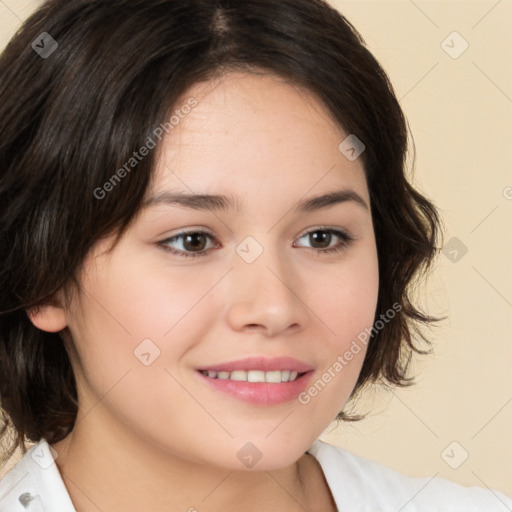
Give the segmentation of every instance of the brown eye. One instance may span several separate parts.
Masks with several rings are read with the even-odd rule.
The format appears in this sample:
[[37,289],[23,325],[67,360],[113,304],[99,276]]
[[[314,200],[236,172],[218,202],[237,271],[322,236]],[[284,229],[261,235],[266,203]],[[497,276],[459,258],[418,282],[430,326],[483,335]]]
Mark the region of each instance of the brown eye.
[[319,230],[319,231],[312,232],[308,234],[310,240],[314,248],[324,248],[329,247],[332,239],[332,234],[328,231]]
[[207,243],[206,237],[201,233],[191,233],[193,234],[188,234],[183,237],[183,246],[185,250],[190,251],[200,251],[204,250]]
[[315,250],[319,253],[337,252],[349,246],[354,240],[354,238],[346,232],[338,229],[324,228],[320,229],[316,229],[304,234],[299,240],[306,239],[310,245],[299,245],[299,247],[309,247]]
[[213,244],[208,248],[208,241],[214,240],[214,237],[208,233],[200,231],[192,231],[180,233],[157,244],[163,248],[163,249],[171,253],[187,257],[191,257],[200,256],[208,254],[209,249],[215,245]]

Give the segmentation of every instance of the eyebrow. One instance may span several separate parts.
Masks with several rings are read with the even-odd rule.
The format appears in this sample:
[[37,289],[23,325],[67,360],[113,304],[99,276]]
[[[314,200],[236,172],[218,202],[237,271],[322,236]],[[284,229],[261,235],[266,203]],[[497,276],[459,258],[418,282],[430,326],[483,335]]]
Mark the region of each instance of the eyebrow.
[[[151,197],[144,202],[143,208],[161,204],[173,206],[179,206],[192,209],[211,211],[226,211],[234,207],[238,212],[242,210],[241,206],[238,200],[232,196],[203,194],[193,194],[178,192],[165,191]],[[341,189],[300,201],[294,208],[295,211],[302,212],[313,212],[328,208],[338,204],[349,202],[353,202],[363,207],[364,209],[369,210],[369,207],[366,201],[352,189]]]

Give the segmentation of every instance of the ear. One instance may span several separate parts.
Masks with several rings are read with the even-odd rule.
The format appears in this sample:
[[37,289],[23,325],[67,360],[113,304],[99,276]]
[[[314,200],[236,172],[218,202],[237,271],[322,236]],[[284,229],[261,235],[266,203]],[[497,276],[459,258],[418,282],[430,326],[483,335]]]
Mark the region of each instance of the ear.
[[57,303],[52,303],[50,304],[46,304],[34,307],[26,310],[29,318],[33,325],[39,329],[48,332],[59,332],[67,327],[67,321],[64,309]]

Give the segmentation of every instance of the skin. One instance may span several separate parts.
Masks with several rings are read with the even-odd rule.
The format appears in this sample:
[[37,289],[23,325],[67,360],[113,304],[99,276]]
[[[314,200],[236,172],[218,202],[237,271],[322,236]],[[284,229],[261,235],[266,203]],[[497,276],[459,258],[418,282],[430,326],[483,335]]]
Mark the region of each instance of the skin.
[[[85,260],[81,280],[84,292],[67,303],[59,293],[58,303],[31,313],[32,322],[43,330],[66,333],[78,386],[80,407],[74,431],[52,447],[58,452],[57,464],[78,512],[159,510],[174,511],[327,511],[336,509],[317,459],[304,454],[342,409],[354,387],[364,359],[365,347],[305,406],[295,400],[279,405],[265,406],[246,403],[211,388],[197,376],[196,368],[253,356],[292,356],[315,367],[314,383],[347,349],[358,334],[373,323],[378,293],[378,264],[368,191],[361,160],[349,161],[337,148],[346,135],[313,96],[273,76],[230,72],[218,80],[195,85],[185,96],[197,98],[198,104],[163,141],[148,196],[167,190],[208,194],[223,194],[236,197],[241,209],[210,212],[159,203],[143,209],[113,251],[108,253],[114,237],[99,241]],[[204,238],[206,256],[184,257],[165,251],[159,243],[189,228],[207,231],[213,238]],[[340,189],[352,189],[368,204],[368,209],[350,200],[315,212],[294,212],[293,207],[300,200]],[[306,234],[325,227],[347,230],[355,240],[339,252],[320,253],[321,245]],[[234,250],[248,236],[252,236],[264,250],[254,262],[248,264]],[[150,338],[161,354],[147,367],[133,353],[142,340]],[[236,454],[250,440],[263,455],[253,468],[246,468]],[[181,239],[167,245],[179,251],[193,250]],[[338,246],[340,240],[333,234],[329,247]]]

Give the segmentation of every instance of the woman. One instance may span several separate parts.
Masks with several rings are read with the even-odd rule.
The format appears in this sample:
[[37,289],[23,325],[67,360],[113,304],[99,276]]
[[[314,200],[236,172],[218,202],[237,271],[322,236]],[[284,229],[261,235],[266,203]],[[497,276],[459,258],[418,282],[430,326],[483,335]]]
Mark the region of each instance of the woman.
[[408,299],[409,283],[432,263],[440,226],[435,207],[409,184],[403,171],[408,139],[405,120],[387,77],[352,26],[339,13],[320,0],[243,1],[175,0],[69,0],[47,2],[26,23],[2,54],[0,218],[2,290],[0,296],[1,396],[6,425],[12,424],[21,446],[25,437],[37,443],[0,483],[0,510],[103,511],[176,510],[316,511],[509,510],[512,502],[500,492],[464,487],[442,479],[413,479],[317,440],[333,419],[352,419],[342,410],[367,385],[379,381],[398,386],[408,384],[407,363],[417,348],[410,337],[416,323],[433,322]]

